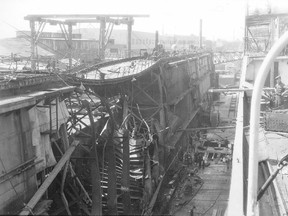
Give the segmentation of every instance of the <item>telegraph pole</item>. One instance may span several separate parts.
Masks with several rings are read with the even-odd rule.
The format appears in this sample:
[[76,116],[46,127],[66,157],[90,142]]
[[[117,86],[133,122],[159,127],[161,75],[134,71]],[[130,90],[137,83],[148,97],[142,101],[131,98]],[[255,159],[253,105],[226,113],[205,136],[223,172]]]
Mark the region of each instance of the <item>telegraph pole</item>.
[[202,19],[200,19],[200,24],[199,37],[199,47],[202,48]]

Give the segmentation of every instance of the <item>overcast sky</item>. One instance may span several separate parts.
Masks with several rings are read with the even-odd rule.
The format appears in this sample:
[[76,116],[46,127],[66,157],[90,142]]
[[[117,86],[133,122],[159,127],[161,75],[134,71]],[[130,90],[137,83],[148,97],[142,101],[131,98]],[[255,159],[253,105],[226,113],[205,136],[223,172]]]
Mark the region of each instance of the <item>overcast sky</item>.
[[[29,30],[29,22],[24,20],[24,16],[31,14],[115,14],[146,14],[151,16],[148,18],[135,18],[133,29],[141,31],[154,32],[158,30],[160,34],[168,34],[172,35],[176,34],[181,35],[199,34],[199,20],[203,19],[203,36],[209,39],[224,39],[229,40],[238,39],[242,40],[243,36],[245,9],[245,0],[140,0],[71,0],[1,0],[0,17],[0,30],[1,28],[0,38],[11,37],[15,37],[15,33],[16,29],[23,30]],[[94,27],[98,27],[99,24],[93,24]],[[79,27],[85,27],[84,23]],[[45,27],[44,31],[48,29]]]

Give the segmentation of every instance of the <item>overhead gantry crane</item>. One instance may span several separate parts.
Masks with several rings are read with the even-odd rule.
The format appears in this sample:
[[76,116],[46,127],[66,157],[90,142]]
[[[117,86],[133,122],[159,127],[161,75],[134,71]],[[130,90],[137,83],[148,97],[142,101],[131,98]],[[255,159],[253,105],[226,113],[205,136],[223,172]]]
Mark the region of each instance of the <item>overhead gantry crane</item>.
[[[36,49],[37,43],[47,23],[51,25],[59,25],[60,29],[63,34],[68,48],[69,64],[69,68],[72,69],[72,53],[73,49],[72,42],[72,27],[78,23],[100,23],[99,46],[99,56],[102,61],[105,57],[105,49],[112,32],[114,25],[118,25],[123,24],[127,25],[127,45],[128,57],[131,57],[131,42],[132,26],[134,23],[134,17],[149,17],[149,15],[135,15],[113,14],[54,14],[44,14],[40,15],[28,15],[24,17],[24,19],[30,21],[31,37],[31,67],[33,71],[36,69]],[[39,22],[39,26],[37,30],[36,30],[35,22]],[[107,27],[106,23],[109,23],[108,27]]]

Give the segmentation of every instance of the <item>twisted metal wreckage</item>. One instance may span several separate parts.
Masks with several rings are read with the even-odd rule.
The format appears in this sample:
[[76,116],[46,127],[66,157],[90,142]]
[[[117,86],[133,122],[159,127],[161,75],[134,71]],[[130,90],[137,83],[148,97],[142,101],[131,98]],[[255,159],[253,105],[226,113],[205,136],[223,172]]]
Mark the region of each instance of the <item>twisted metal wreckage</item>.
[[[182,56],[162,58],[158,60],[138,58],[133,58],[98,64],[73,73],[51,75],[47,82],[52,79],[57,80],[49,86],[70,85],[59,89],[70,89],[65,93],[61,92],[54,95],[45,95],[42,107],[50,110],[50,131],[48,132],[54,156],[58,161],[53,169],[47,166],[41,179],[41,185],[27,203],[20,214],[27,215],[32,212],[45,212],[52,204],[53,210],[52,214],[77,214],[98,215],[135,214],[150,215],[155,209],[155,204],[159,193],[165,185],[171,174],[177,172],[175,164],[181,159],[183,152],[194,141],[183,131],[188,127],[200,126],[203,121],[201,117],[208,110],[211,97],[207,92],[210,87],[217,87],[217,78],[214,72],[213,54],[206,52]],[[69,115],[66,125],[58,123],[59,103],[65,102]],[[34,79],[33,86],[38,83]],[[43,194],[45,198],[39,202]],[[56,175],[64,168],[60,175]]]

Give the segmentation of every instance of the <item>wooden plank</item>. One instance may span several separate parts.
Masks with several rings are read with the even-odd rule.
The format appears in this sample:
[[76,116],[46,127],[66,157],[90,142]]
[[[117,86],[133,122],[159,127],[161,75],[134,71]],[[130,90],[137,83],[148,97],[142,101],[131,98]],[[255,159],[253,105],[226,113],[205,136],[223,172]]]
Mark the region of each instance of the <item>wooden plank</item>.
[[12,111],[30,106],[35,105],[37,100],[46,98],[48,96],[52,96],[54,95],[66,93],[74,91],[75,87],[73,86],[69,86],[67,87],[51,89],[44,91],[40,91],[28,94],[21,95],[19,96],[15,96],[7,98],[0,100],[0,114]]
[[53,91],[59,93],[66,93],[74,91],[74,89],[77,87],[73,86],[65,86],[67,87],[57,88],[47,89],[47,91]]
[[33,98],[25,96],[16,96],[18,97],[6,98],[0,101],[0,114],[5,113],[16,110],[30,106],[37,104],[35,98]]
[[38,92],[34,92],[26,95],[28,96],[26,97],[32,97],[36,99],[34,100],[38,100],[43,98],[49,94],[49,92],[47,91],[36,91]]

